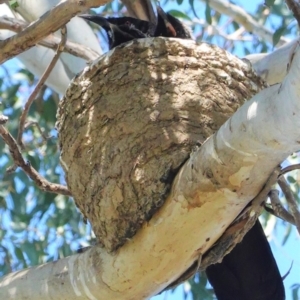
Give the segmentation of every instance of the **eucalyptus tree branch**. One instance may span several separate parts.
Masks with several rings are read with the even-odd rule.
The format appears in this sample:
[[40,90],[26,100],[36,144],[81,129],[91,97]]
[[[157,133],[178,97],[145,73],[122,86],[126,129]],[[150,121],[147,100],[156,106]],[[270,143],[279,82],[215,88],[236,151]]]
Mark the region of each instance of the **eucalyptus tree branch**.
[[275,189],[274,189],[270,191],[269,196],[271,203],[272,206],[266,205],[264,207],[266,211],[283,220],[293,225],[296,225],[295,222],[294,218],[283,206],[280,201],[279,196],[279,191]]
[[[243,9],[239,6],[233,4],[229,2],[222,0],[209,0],[209,6],[220,13],[228,16],[234,19],[238,23],[244,27],[247,31],[255,34],[263,40],[273,44],[273,32],[269,30],[261,25],[249,14]],[[283,45],[289,41],[285,37],[281,37],[278,43],[278,47],[279,46]],[[201,0],[202,2],[207,3],[207,0]]]
[[300,164],[294,164],[289,166],[288,166],[282,169],[281,171],[281,175],[283,175],[291,171],[300,169]]
[[288,67],[293,56],[295,52],[300,44],[300,40],[299,37],[280,47],[274,51],[270,53],[260,53],[247,55],[245,58],[251,62],[253,68],[259,76],[263,78],[269,85],[271,85],[282,82],[286,75],[288,71]]
[[[88,47],[73,42],[67,41],[64,48],[64,52],[66,52],[73,55],[84,59],[90,61],[97,59],[99,57],[99,53]],[[0,29],[4,29],[16,32],[20,32],[25,29],[28,25],[28,23],[22,20],[6,17],[0,17]],[[50,35],[46,37],[42,40],[38,42],[38,44],[51,49],[55,50],[60,43],[60,39],[51,33]]]
[[280,176],[278,180],[278,183],[282,190],[285,196],[287,201],[292,215],[295,221],[295,224],[298,231],[300,234],[300,214],[296,200],[289,186],[289,185],[284,177],[285,176]]
[[280,218],[285,221],[291,224],[296,226],[299,232],[300,214],[298,210],[296,201],[290,188],[289,185],[283,176],[285,174],[289,172],[300,168],[300,164],[295,164],[286,167],[280,170],[279,178],[278,183],[282,190],[286,198],[290,208],[291,213],[285,209],[279,198],[279,193],[277,189],[272,189],[269,193],[269,197],[271,202],[271,206],[267,204],[264,205],[266,211],[267,211],[275,216]]
[[51,136],[47,136],[42,130],[39,124],[37,123],[39,122],[34,121],[30,121],[25,124],[24,129],[26,129],[30,127],[31,126],[36,126],[37,129],[42,137],[43,141],[46,142],[50,137],[51,139]]
[[[3,125],[0,125],[0,135],[4,141],[8,146],[14,162],[14,166],[9,169],[16,169],[16,167],[21,167],[26,174],[30,177],[41,190],[48,192],[65,195],[72,196],[70,192],[67,187],[59,184],[52,183],[48,181],[43,177],[31,166],[30,162],[25,161],[20,151],[16,141],[13,137]],[[5,124],[8,119],[4,116],[0,115],[0,124]]]
[[278,167],[274,169],[274,170],[270,176],[262,189],[258,194],[252,201],[250,206],[245,209],[232,223],[226,230],[223,234],[208,252],[201,256],[201,263],[196,262],[183,274],[176,280],[165,289],[170,289],[175,287],[188,279],[192,276],[199,271],[204,271],[210,265],[222,261],[223,257],[232,251],[235,246],[242,241],[244,237],[247,233],[253,226],[261,213],[262,209],[262,204],[266,199],[271,188],[276,182],[280,171]]
[[11,58],[32,47],[42,39],[51,33],[56,31],[64,25],[75,15],[83,12],[92,7],[96,7],[104,4],[110,1],[107,0],[63,0],[51,10],[46,13],[40,18],[36,21],[30,24],[27,28],[15,35],[7,39],[0,42],[0,64]]
[[33,91],[29,97],[21,114],[19,125],[17,140],[18,145],[22,148],[24,148],[23,142],[22,141],[22,137],[25,125],[27,115],[32,104],[44,84],[59,58],[60,55],[64,48],[67,38],[67,30],[65,25],[61,30],[61,34],[62,36],[60,44],[59,44],[56,52],[51,62],[40,79],[39,80]]
[[[36,86],[33,92],[30,96],[21,115],[19,127],[18,138],[18,143],[16,141],[4,126],[0,125],[0,134],[4,141],[8,146],[11,154],[14,161],[14,165],[8,171],[14,171],[18,166],[22,168],[27,175],[36,183],[38,187],[45,191],[60,194],[72,196],[66,186],[58,184],[51,183],[44,178],[32,167],[30,163],[25,161],[19,149],[18,145],[23,146],[22,141],[22,135],[24,128],[27,115],[30,107],[36,96],[39,92],[54,66],[57,61],[66,41],[66,27],[64,26],[61,31],[62,33],[62,37],[61,42],[58,47],[57,51],[52,61],[43,75]],[[0,119],[4,121],[0,123],[4,124],[8,121],[3,115]]]

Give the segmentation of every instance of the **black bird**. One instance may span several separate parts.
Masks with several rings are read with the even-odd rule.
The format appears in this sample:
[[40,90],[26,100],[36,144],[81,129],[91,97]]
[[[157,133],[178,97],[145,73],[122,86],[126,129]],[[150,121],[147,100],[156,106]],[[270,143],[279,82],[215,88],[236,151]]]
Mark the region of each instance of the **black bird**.
[[[90,15],[87,14],[79,16],[87,20],[95,23],[99,25],[106,31],[108,39],[109,47],[110,50],[119,45],[126,42],[139,38],[145,38],[151,36],[151,23],[133,18],[129,17],[113,18],[106,18],[96,15]],[[154,31],[155,26],[153,25],[152,31]]]
[[157,24],[150,22],[130,17],[110,18],[106,18],[96,15],[89,15],[87,14],[79,16],[87,20],[95,23],[101,26],[106,32],[108,37],[109,47],[110,50],[119,45],[126,42],[139,38],[155,37],[160,36],[169,37],[184,38],[186,39],[191,38],[191,34],[189,30],[176,18],[165,12],[159,7],[157,9],[158,16],[157,19]]
[[272,253],[270,246],[258,219],[255,224],[245,236],[241,243],[237,244],[233,250],[229,254],[224,257],[222,262],[210,266],[205,270],[209,281],[213,287],[218,300],[285,300],[285,292],[282,279],[275,260]]

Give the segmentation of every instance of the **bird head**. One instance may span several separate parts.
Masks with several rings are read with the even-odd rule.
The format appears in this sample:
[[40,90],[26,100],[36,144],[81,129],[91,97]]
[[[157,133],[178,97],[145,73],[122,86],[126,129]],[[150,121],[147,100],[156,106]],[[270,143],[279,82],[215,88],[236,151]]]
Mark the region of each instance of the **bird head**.
[[191,39],[192,35],[190,29],[184,25],[181,21],[174,17],[170,14],[169,13],[165,13],[161,7],[157,5],[157,20],[158,18],[155,34],[155,36],[173,37],[178,38],[187,39]]

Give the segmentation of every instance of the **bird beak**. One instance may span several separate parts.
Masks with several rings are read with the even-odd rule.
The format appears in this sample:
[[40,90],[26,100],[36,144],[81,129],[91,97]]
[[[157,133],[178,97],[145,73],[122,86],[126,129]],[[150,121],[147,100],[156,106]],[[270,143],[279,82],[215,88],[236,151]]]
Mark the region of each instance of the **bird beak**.
[[159,15],[163,20],[166,27],[172,36],[176,37],[177,35],[176,31],[173,26],[168,19],[168,16],[167,15],[160,6],[157,6],[157,12]]

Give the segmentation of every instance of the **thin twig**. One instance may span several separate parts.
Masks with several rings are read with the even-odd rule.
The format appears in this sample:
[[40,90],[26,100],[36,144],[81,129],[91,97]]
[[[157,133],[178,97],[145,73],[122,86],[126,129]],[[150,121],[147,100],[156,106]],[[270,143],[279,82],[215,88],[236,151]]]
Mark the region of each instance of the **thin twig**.
[[283,277],[282,275],[282,280],[286,280],[284,279],[289,275],[291,270],[293,266],[293,260],[289,269]]
[[294,170],[300,169],[300,164],[294,164],[289,166],[288,166],[282,169],[280,173],[282,175],[283,175]]
[[278,183],[284,194],[286,198],[286,200],[289,206],[291,213],[294,218],[296,225],[296,227],[300,235],[300,213],[298,210],[298,206],[293,194],[289,186],[289,185],[284,177],[285,176],[280,176],[278,180]]
[[[99,53],[86,46],[71,42],[67,41],[65,45],[64,51],[73,55],[77,57],[83,58],[84,60],[91,61],[96,59],[99,57]],[[0,29],[4,29],[9,30],[16,32],[20,32],[25,29],[28,25],[28,23],[22,20],[6,17],[0,17]],[[38,42],[38,44],[54,50],[56,50],[60,42],[59,38],[52,34],[49,35],[49,36]]]
[[262,207],[262,205],[267,198],[269,193],[272,188],[273,185],[276,184],[277,181],[281,171],[280,167],[278,166],[272,173],[271,175],[264,186],[261,192],[256,196],[252,202],[251,207],[252,213],[251,211],[250,215],[254,213],[255,214],[257,209],[263,208]]
[[279,196],[279,191],[275,189],[274,189],[269,192],[269,196],[271,203],[272,207],[266,204],[264,206],[265,210],[270,213],[277,217],[281,218],[283,220],[293,225],[295,225],[295,221],[293,216],[284,208],[280,201]]
[[58,60],[60,55],[64,48],[67,38],[67,30],[65,25],[61,30],[61,34],[62,36],[61,41],[53,58],[49,65],[40,79],[28,99],[25,105],[20,118],[18,133],[17,140],[18,145],[22,148],[24,148],[24,145],[22,141],[22,137],[26,120],[29,110],[33,102],[34,101],[45,82],[55,65]]
[[42,130],[39,124],[37,123],[39,122],[34,121],[30,121],[26,123],[24,127],[24,129],[26,129],[32,126],[36,126],[40,134],[45,142],[52,136],[47,136]]
[[8,146],[11,154],[14,161],[15,166],[22,168],[27,175],[32,179],[41,190],[48,192],[65,195],[72,196],[70,192],[67,187],[59,184],[52,183],[48,181],[43,177],[31,166],[30,162],[26,162],[23,157],[20,151],[16,141],[4,126],[0,124],[0,134],[4,141]]

